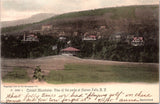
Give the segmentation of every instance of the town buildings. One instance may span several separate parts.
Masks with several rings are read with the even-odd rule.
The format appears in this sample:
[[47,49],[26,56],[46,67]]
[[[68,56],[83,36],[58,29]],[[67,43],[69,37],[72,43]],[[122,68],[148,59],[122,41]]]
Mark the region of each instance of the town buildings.
[[37,42],[39,41],[39,40],[37,36],[33,34],[25,35],[24,33],[23,38],[23,40],[21,41],[26,42],[34,42],[32,41]]

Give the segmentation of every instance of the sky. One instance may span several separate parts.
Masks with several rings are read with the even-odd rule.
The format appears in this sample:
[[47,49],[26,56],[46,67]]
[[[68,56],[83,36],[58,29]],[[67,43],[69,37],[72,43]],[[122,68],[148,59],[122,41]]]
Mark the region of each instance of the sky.
[[159,4],[159,0],[1,0],[1,21],[9,21],[21,19],[30,17],[33,15],[40,13],[50,13],[59,14],[76,11],[81,11],[85,10],[101,8],[112,7],[122,6],[135,5],[150,5]]

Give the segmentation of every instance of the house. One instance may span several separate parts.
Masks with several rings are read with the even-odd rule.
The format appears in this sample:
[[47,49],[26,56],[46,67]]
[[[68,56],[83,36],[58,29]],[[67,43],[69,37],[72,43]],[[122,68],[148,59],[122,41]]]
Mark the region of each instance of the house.
[[38,42],[39,40],[37,36],[33,34],[27,35],[27,37],[24,33],[23,40],[21,41],[28,42],[26,41],[31,42],[33,41]]
[[62,36],[60,36],[59,39],[61,41],[65,41],[66,39],[66,37]]
[[90,35],[88,36],[83,36],[85,37],[81,40],[96,40],[96,36],[94,35]]
[[126,39],[125,34],[126,33],[118,32],[114,34],[112,34],[109,38],[109,40],[112,41],[119,42]]
[[56,50],[57,49],[57,45],[53,45],[55,46],[52,46],[52,50]]
[[134,46],[143,46],[144,44],[144,42],[143,37],[134,37],[132,41],[131,40],[131,45]]
[[61,54],[64,55],[71,56],[75,56],[80,50],[73,47],[68,47],[66,48],[61,50]]
[[100,26],[100,29],[106,29],[106,26]]
[[59,36],[65,36],[65,32],[63,32],[65,31],[61,32],[60,31]]
[[47,31],[52,30],[52,25],[43,25],[42,27],[42,31]]
[[109,38],[110,41],[114,41],[118,42],[121,41],[121,35],[119,34],[112,34]]

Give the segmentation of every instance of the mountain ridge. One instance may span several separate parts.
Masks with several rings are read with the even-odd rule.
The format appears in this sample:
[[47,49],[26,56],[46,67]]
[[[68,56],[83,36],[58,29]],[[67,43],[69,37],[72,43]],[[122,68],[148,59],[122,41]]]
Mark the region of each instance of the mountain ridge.
[[31,17],[17,20],[9,21],[2,21],[1,24],[2,27],[8,27],[12,26],[21,25],[32,23],[39,22],[48,18],[55,16],[55,14],[51,13],[40,13],[38,14],[32,15]]

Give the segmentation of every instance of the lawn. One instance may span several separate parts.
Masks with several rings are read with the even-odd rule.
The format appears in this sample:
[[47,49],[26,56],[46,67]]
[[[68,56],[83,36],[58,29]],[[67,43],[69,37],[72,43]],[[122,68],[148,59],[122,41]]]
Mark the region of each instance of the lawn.
[[30,79],[28,75],[27,71],[21,68],[16,67],[12,70],[14,71],[9,72],[3,77],[2,78],[3,83],[4,82],[17,83],[25,83],[30,81]]
[[[49,83],[59,84],[62,83],[90,83],[117,82],[144,82],[151,83],[158,82],[159,78],[158,67],[153,66],[131,65],[108,65],[90,64],[67,64],[64,66],[64,70],[51,70],[49,74],[45,76],[45,81]],[[2,79],[3,82],[22,83],[25,83],[30,81],[27,71],[21,68],[16,67],[16,68],[13,69],[13,71],[7,73]]]
[[89,83],[108,82],[145,82],[149,83],[158,82],[159,77],[158,72],[158,68],[156,67],[147,66],[137,65],[130,65],[132,66],[126,65],[103,65],[85,64],[66,64],[64,70],[52,70],[46,77],[46,81],[49,83]]

